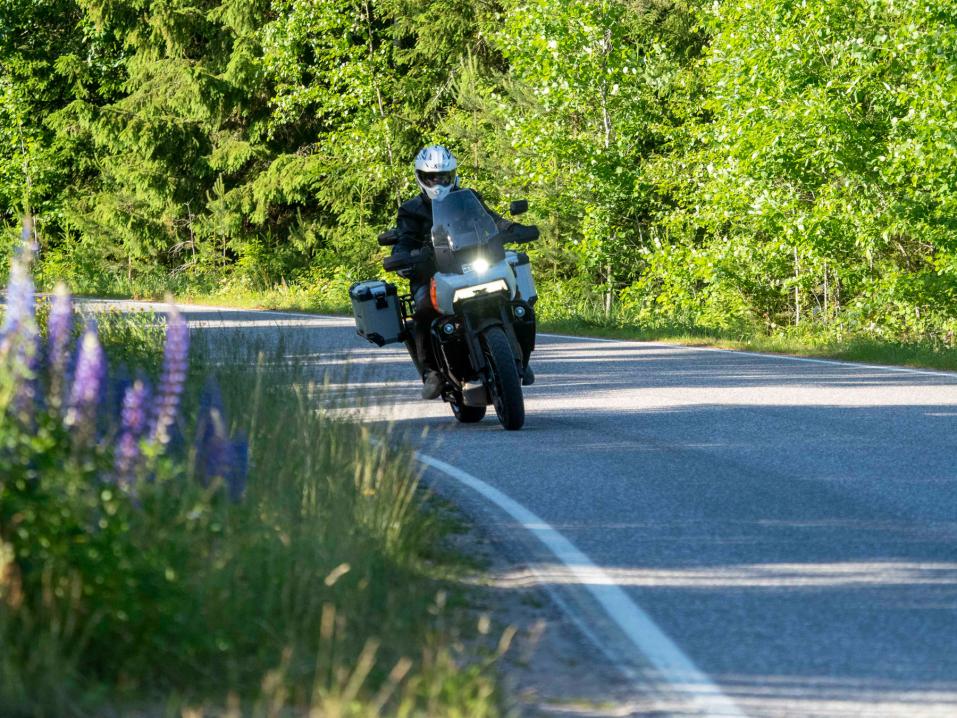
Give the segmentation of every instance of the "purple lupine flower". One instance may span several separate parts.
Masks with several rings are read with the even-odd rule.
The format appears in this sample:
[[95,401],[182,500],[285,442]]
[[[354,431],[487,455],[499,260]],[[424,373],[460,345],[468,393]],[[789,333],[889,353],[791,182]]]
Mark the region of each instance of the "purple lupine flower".
[[32,262],[32,219],[28,215],[24,220],[20,243],[16,248],[8,282],[4,320],[0,333],[4,336],[18,328],[21,324],[33,322],[35,315],[35,292],[30,270]]
[[7,364],[14,377],[15,385],[12,407],[21,420],[28,420],[36,394],[35,374],[38,336],[35,318],[35,291],[30,269],[32,256],[32,223],[29,215],[25,220],[20,244],[12,264],[6,294],[6,303],[2,325],[0,329],[0,360]]
[[87,437],[92,434],[101,389],[105,375],[106,364],[105,355],[99,342],[95,325],[90,323],[82,337],[65,421],[66,425],[77,429],[81,436]]
[[223,477],[231,463],[231,447],[223,415],[219,409],[212,407],[201,419],[198,427],[197,456],[197,477],[203,486],[208,486],[211,480],[218,477]]
[[195,444],[196,454],[195,461],[196,477],[205,488],[214,477],[222,475],[221,466],[228,462],[229,445],[220,389],[214,378],[208,377],[205,383],[200,398]]
[[168,314],[163,367],[161,378],[155,401],[150,433],[152,440],[165,445],[170,441],[170,429],[175,421],[180,398],[185,382],[188,366],[189,330],[185,320],[175,307],[171,307]]
[[74,313],[72,299],[68,289],[62,283],[57,285],[47,323],[48,333],[50,377],[51,384],[50,399],[55,405],[61,405],[63,398],[62,393],[67,381],[66,373],[68,360],[68,349],[72,334]]
[[248,441],[244,434],[240,433],[231,443],[231,464],[225,478],[229,496],[232,501],[239,502],[242,498],[245,492],[248,470]]
[[36,376],[37,342],[38,336],[34,312],[34,287],[28,266],[18,259],[13,261],[7,291],[3,327],[0,333],[0,362],[6,365],[14,380],[14,389],[10,406],[21,421],[28,422],[32,413],[32,408],[37,395]]
[[137,464],[140,458],[140,441],[146,432],[149,397],[149,387],[143,380],[136,380],[124,393],[121,417],[121,433],[115,449],[115,476],[118,483],[128,487],[134,478]]
[[35,317],[35,291],[28,264],[19,258],[13,260],[6,293],[6,303],[3,324],[0,333],[5,337],[33,324]]
[[197,478],[203,486],[209,486],[212,481],[218,478],[224,480],[230,500],[237,501],[241,499],[245,489],[248,458],[248,443],[243,435],[234,440],[229,437],[220,391],[214,380],[210,378],[207,382],[200,399],[200,410],[196,441],[196,472]]

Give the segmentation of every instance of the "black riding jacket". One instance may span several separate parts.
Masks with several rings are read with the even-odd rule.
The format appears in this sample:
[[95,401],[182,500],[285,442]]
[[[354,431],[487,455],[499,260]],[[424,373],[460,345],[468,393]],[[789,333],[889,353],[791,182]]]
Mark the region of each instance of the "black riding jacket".
[[[392,255],[405,254],[431,246],[431,231],[433,222],[432,201],[422,192],[399,206],[397,221],[398,240],[392,251]],[[422,266],[415,278],[410,280],[413,287],[429,280],[436,270],[434,264]],[[500,228],[507,222],[497,213],[489,208],[477,191],[472,190]],[[456,187],[453,192],[463,189]]]
[[405,254],[429,245],[431,240],[430,236],[433,218],[431,202],[424,194],[420,194],[405,202],[399,208],[397,221],[398,241],[393,250],[393,254]]

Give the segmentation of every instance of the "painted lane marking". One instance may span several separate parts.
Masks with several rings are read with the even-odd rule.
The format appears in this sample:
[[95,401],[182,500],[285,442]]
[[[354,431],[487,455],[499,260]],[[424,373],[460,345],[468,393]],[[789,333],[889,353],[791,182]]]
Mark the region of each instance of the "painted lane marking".
[[[596,581],[596,576],[604,576],[605,572],[595,564],[565,536],[528,509],[495,487],[456,467],[421,452],[415,452],[415,458],[421,463],[438,471],[470,488],[500,508],[534,536],[581,581],[580,585],[591,595],[634,647],[658,670],[661,678],[675,691],[688,697],[703,716],[715,718],[746,718],[740,708],[724,694],[630,597],[612,580]],[[595,642],[595,635],[590,630],[585,633]],[[570,614],[577,624],[581,625],[576,616]],[[599,642],[598,648],[605,651]]]

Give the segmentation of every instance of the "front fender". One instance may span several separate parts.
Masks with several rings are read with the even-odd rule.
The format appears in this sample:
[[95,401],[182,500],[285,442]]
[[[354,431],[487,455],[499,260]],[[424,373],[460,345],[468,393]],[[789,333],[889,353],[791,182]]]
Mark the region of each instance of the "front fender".
[[469,342],[470,351],[473,355],[473,365],[477,369],[484,366],[484,354],[478,341],[479,336],[493,326],[500,326],[504,330],[516,359],[521,360],[523,353],[512,323],[509,304],[505,301],[503,296],[496,298],[486,298],[469,301],[460,305],[460,311],[463,318],[468,332],[471,336]]

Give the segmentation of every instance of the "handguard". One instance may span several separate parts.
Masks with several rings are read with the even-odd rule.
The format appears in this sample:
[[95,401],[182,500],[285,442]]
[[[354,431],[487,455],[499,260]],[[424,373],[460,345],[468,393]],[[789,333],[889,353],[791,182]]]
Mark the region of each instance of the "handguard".
[[378,235],[377,241],[380,246],[393,246],[397,244],[399,239],[398,230],[397,228],[392,228]]
[[523,244],[532,242],[536,240],[540,237],[540,232],[537,226],[533,225],[525,225],[514,222],[510,222],[506,220],[499,225],[500,231],[498,237],[502,243]]
[[382,265],[385,270],[391,272],[397,272],[419,268],[432,260],[431,252],[423,251],[419,253],[402,253],[396,254],[386,257],[382,260]]

